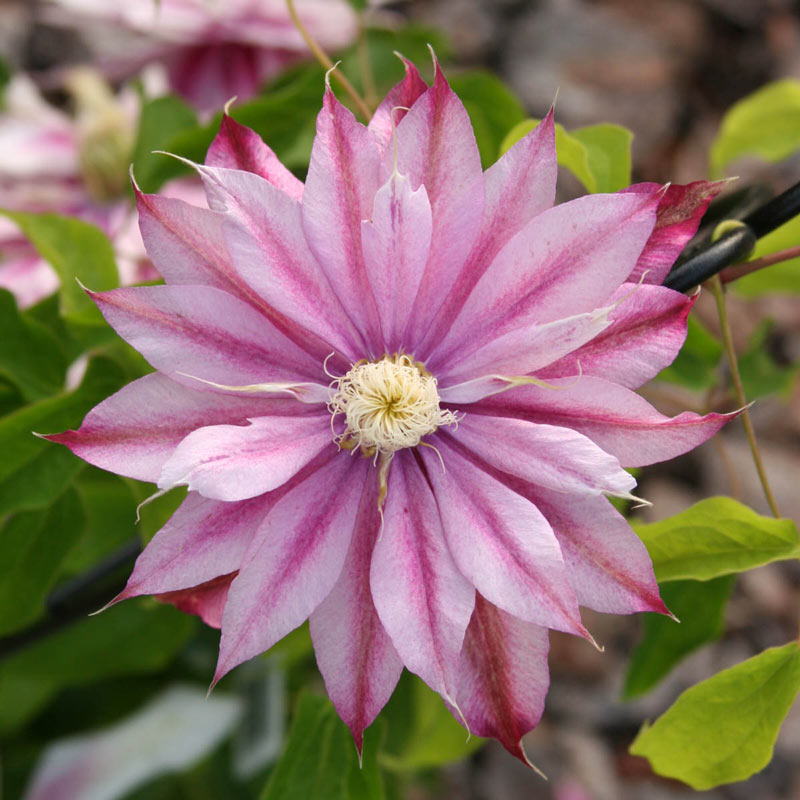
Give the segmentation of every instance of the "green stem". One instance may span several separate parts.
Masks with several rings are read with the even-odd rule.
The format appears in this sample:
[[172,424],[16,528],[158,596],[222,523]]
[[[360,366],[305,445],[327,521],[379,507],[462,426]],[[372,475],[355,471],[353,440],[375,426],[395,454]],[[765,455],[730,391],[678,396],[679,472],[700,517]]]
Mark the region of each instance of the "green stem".
[[[294,5],[294,0],[286,0],[288,10],[293,23],[311,51],[322,66],[328,71],[334,70],[335,65],[330,58],[310,34],[300,19]],[[372,115],[369,108],[346,76],[336,69],[333,74],[348,94],[367,123]]]
[[773,493],[769,484],[758,446],[755,433],[750,416],[742,383],[728,318],[723,286],[719,275],[715,275],[708,282],[715,299],[722,333],[724,346],[727,354],[732,378],[738,402],[742,409],[742,418],[752,455],[761,484],[766,498],[773,515],[777,518],[781,516]]

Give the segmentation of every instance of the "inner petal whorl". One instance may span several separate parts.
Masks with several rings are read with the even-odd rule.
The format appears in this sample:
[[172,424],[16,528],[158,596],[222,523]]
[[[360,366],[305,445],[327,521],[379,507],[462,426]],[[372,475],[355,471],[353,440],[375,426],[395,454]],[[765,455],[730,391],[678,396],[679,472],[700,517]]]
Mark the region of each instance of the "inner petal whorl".
[[453,411],[440,409],[436,379],[418,362],[408,355],[391,355],[372,362],[357,362],[346,375],[333,381],[331,385],[332,394],[328,407],[334,420],[339,414],[345,415],[346,427],[344,432],[334,435],[334,440],[342,447],[348,449],[360,448],[365,453],[391,454],[400,449],[417,446],[423,437],[435,431],[439,426],[455,424],[457,419]]

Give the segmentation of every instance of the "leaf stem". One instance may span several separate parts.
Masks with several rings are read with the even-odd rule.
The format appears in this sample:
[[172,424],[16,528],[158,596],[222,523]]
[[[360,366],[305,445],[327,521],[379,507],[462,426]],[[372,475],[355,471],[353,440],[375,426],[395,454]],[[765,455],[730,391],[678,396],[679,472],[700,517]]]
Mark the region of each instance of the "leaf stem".
[[723,284],[731,282],[752,273],[775,264],[795,258],[800,257],[800,245],[767,255],[760,258],[734,265],[726,268],[719,273]]
[[719,275],[715,275],[708,282],[715,299],[725,348],[729,363],[731,374],[739,405],[742,409],[742,419],[756,468],[766,498],[773,515],[777,518],[781,517],[776,501],[768,480],[758,446],[755,433],[750,416],[739,370],[728,317],[723,286]]
[[372,115],[368,106],[345,75],[335,69],[335,64],[311,35],[300,19],[294,5],[294,0],[286,0],[286,4],[293,23],[311,51],[322,66],[329,72],[333,70],[333,74],[351,98],[366,122],[368,122]]

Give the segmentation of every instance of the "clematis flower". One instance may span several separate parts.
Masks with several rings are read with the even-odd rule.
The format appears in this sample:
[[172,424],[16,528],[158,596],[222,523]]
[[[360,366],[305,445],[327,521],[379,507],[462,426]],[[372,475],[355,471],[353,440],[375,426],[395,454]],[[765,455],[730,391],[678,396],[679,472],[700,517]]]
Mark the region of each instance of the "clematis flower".
[[305,185],[293,176],[255,134],[226,116],[199,172],[208,194],[209,210],[137,192],[142,236],[167,285],[91,293],[109,323],[157,370],[122,389],[89,413],[79,430],[49,436],[97,466],[168,489],[188,486],[186,501],[143,551],[119,600],[149,593],[222,628],[215,681],[309,619],[316,657],[331,699],[361,748],[363,732],[390,696],[404,666],[432,687],[473,734],[497,738],[512,754],[526,761],[520,738],[540,720],[548,684],[548,628],[593,640],[581,621],[580,605],[608,613],[668,612],[660,598],[647,551],[607,497],[630,497],[636,483],[626,469],[681,455],[714,434],[730,417],[718,414],[664,417],[633,391],[675,359],[694,299],[640,279],[642,271],[661,276],[694,231],[716,185],[702,183],[669,189],[645,184],[617,194],[588,196],[554,207],[556,168],[553,113],[484,173],[468,116],[437,65],[432,87],[406,62],[406,74],[364,127],[326,88]]
[[[122,284],[131,284],[159,278],[147,255],[127,194],[127,173],[140,106],[135,94],[124,90],[116,99],[97,75],[80,69],[71,74],[69,82],[80,110],[74,119],[44,101],[32,81],[24,73],[14,76],[5,92],[5,106],[0,115],[0,186],[3,207],[13,211],[52,212],[79,218],[100,228],[112,239]],[[31,306],[57,289],[60,281],[54,270],[10,219],[0,216],[0,287],[13,292],[21,308]],[[168,182],[162,192],[197,205],[206,206],[204,191],[198,178],[181,178]]]
[[[309,56],[308,47],[292,22],[284,0],[159,0],[130,0],[123,4],[108,3],[104,0],[51,0],[55,5],[53,19],[65,23],[94,21],[122,27],[143,38],[128,54],[99,54],[111,74],[132,74],[146,63],[159,63],[166,69],[169,86],[201,111],[216,112],[234,95],[243,100],[256,94],[260,86],[289,65]],[[347,0],[296,0],[297,11],[305,27],[324,49],[338,50],[352,43],[357,33],[356,17]]]

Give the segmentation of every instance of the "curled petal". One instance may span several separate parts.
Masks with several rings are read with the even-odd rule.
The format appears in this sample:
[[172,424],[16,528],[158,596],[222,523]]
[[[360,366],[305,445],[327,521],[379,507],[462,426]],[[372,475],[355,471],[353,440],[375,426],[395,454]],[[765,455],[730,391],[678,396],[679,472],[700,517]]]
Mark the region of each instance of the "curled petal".
[[172,604],[181,611],[199,616],[206,624],[217,629],[221,627],[222,616],[230,585],[236,574],[231,573],[191,588],[156,595],[156,600]]
[[392,88],[378,107],[369,123],[368,128],[373,134],[383,150],[388,149],[391,143],[394,127],[398,124],[413,105],[427,90],[428,86],[421,77],[415,65],[403,57],[399,56],[405,68],[405,75],[402,81]]

